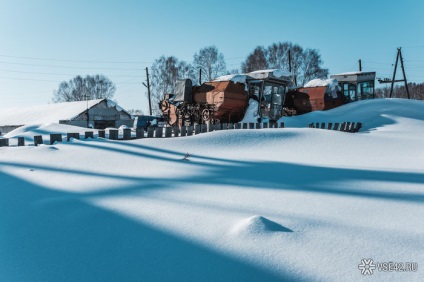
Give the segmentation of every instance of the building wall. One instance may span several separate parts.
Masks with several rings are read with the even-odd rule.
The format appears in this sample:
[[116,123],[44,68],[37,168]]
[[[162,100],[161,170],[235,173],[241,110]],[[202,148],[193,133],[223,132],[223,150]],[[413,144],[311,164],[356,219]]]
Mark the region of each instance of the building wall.
[[4,135],[15,129],[20,127],[24,125],[7,125],[5,126],[0,126],[0,136]]
[[82,127],[87,127],[87,120],[83,121],[85,120],[61,120],[60,119],[59,124],[63,124],[75,126]]
[[[107,101],[105,100],[87,110],[88,111],[89,119],[88,124],[93,127],[99,129],[109,127],[114,127],[118,128],[119,126],[124,125],[132,127],[133,123],[133,120],[130,115],[125,112],[116,110],[116,107],[109,107]],[[63,123],[76,126],[87,127],[87,111],[85,111],[70,121],[63,121]]]

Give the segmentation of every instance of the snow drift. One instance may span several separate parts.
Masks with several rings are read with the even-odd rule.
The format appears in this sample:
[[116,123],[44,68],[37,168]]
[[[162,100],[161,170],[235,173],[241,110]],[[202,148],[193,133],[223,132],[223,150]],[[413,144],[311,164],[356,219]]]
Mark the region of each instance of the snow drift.
[[[183,138],[146,139],[129,141],[93,140],[76,140],[50,146],[0,148],[0,281],[55,281],[180,280],[231,281],[332,280],[355,281],[365,279],[358,267],[364,257],[379,262],[391,261],[424,263],[423,245],[424,189],[424,154],[422,148],[424,137],[424,102],[392,99],[356,102],[327,112],[318,112],[284,119],[289,128],[220,131]],[[362,121],[366,130],[354,134],[325,130],[305,128],[310,121],[348,121]],[[375,272],[371,279],[380,281],[395,280],[422,281],[424,273],[419,269],[415,272]],[[22,134],[38,133],[38,128],[26,128]],[[191,155],[188,161],[182,161],[187,152]]]

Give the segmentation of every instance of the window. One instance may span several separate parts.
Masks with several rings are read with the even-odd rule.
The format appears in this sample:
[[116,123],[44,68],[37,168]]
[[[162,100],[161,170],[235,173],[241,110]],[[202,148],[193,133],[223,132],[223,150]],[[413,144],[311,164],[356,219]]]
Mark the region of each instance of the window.
[[343,93],[345,97],[346,101],[350,102],[351,101],[355,101],[356,99],[356,85],[352,83],[344,83],[343,86]]
[[285,92],[285,87],[282,85],[273,84],[269,83],[265,83],[264,90],[264,100],[269,103],[271,103],[277,105],[282,105],[283,103],[283,99]]
[[359,100],[373,98],[374,92],[374,81],[366,81],[368,82],[364,82],[358,83],[358,98]]

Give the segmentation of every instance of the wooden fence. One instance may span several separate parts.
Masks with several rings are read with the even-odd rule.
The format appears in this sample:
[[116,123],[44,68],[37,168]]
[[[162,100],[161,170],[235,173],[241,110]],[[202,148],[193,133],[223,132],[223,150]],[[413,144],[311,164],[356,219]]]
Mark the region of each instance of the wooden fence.
[[[252,129],[284,128],[284,122],[280,122],[278,123],[229,123],[207,124],[189,126],[175,127],[149,127],[145,133],[144,129],[136,129],[133,135],[132,129],[123,129],[121,138],[119,135],[119,131],[114,129],[108,130],[108,136],[105,130],[98,130],[97,138],[107,138],[111,140],[126,140],[146,138],[165,138],[191,136],[214,131],[229,130]],[[92,131],[88,131],[83,134],[78,133],[56,134],[50,134],[50,139],[45,143],[42,135],[38,135],[34,136],[32,145],[37,146],[43,144],[48,144],[52,145],[56,142],[63,142],[63,137],[66,136],[66,141],[70,141],[72,138],[77,139],[90,139],[95,137],[94,132]],[[341,124],[337,123],[313,123],[309,124],[309,128],[317,128],[333,130],[337,130],[345,132],[358,132],[362,125],[361,123],[354,123],[346,122]],[[0,139],[0,147],[10,146],[8,138]],[[24,137],[18,137],[18,146],[25,146],[25,141]]]
[[309,128],[314,128],[332,130],[354,133],[359,131],[362,127],[362,123],[358,122],[357,123],[353,122],[334,123],[323,123],[315,122],[317,123],[313,123],[309,124]]

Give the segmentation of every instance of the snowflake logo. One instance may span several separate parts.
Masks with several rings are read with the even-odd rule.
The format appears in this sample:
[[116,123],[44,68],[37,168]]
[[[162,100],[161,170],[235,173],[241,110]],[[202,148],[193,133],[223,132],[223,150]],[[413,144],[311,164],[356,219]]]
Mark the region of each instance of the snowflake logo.
[[374,270],[375,268],[376,270],[376,265],[374,264],[372,259],[362,259],[360,264],[358,266],[359,270],[361,270],[362,275],[372,275]]

